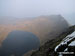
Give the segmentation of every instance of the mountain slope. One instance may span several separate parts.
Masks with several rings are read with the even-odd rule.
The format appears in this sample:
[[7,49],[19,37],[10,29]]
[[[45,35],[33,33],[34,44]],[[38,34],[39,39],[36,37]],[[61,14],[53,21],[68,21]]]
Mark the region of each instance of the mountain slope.
[[[37,17],[32,19],[28,19],[29,20],[21,19],[19,20],[19,19],[12,19],[10,18],[10,20],[7,20],[8,24],[6,25],[6,24],[3,24],[3,21],[2,24],[0,24],[0,45],[1,43],[7,36],[10,32],[14,30],[23,30],[23,31],[28,31],[28,32],[31,32],[34,34],[39,38],[41,44],[45,43],[46,41],[54,38],[63,32],[65,29],[67,29],[69,26],[68,22],[61,15],[40,16],[40,17]],[[6,22],[6,20],[5,19],[3,19],[4,22]],[[16,23],[14,23],[15,21]],[[12,20],[14,20],[12,21]],[[9,21],[11,21],[9,22]],[[5,21],[4,20],[5,20]],[[11,23],[10,23],[11,22]],[[13,23],[12,23],[13,22]]]
[[62,40],[64,38],[68,35],[74,32],[75,30],[75,26],[70,26],[68,29],[58,36],[59,37],[48,41],[37,50],[38,51],[33,52],[31,56],[55,56],[54,49]]

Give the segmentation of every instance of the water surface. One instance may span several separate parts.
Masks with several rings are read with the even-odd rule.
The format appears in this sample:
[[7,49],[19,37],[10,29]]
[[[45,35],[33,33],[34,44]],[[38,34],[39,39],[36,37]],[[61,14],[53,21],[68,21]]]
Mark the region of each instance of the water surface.
[[9,56],[13,54],[17,56],[21,56],[27,52],[31,50],[36,49],[39,47],[40,43],[38,37],[32,33],[31,32],[21,31],[15,30],[17,31],[14,31],[10,32],[6,39],[4,40],[2,44],[2,48],[0,49],[2,49],[1,54],[3,56]]

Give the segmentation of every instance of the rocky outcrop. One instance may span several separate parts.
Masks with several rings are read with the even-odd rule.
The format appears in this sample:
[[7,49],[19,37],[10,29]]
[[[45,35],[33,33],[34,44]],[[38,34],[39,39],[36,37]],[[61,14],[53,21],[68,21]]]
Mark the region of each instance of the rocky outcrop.
[[59,37],[48,41],[37,50],[38,51],[33,52],[31,56],[57,56],[58,55],[54,50],[57,45],[60,44],[60,43],[65,37],[69,35],[75,31],[75,26],[72,26],[68,28],[68,29],[58,36]]

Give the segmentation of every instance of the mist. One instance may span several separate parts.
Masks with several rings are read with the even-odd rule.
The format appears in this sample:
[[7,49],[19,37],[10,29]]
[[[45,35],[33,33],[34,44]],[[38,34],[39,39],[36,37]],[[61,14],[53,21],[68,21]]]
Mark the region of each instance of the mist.
[[74,21],[73,18],[75,18],[75,17],[71,16],[71,19],[69,15],[68,17],[68,15],[72,14],[70,15],[75,14],[75,0],[0,0],[0,14],[1,18],[3,16],[9,16],[19,18],[31,17],[35,17],[43,15],[50,15],[55,14],[59,14],[63,15],[66,19],[70,21],[70,20],[73,21]]
[[[75,30],[75,26],[71,26],[74,25],[75,25],[75,0],[0,0],[0,56],[21,56],[25,54],[26,56],[30,55],[33,51],[37,51],[35,49],[42,51],[44,50],[42,49],[45,49],[44,54],[46,53],[47,55],[45,56],[48,56],[47,52],[48,53],[52,53],[51,56],[54,52],[54,48],[62,39]],[[44,53],[38,52],[42,55]],[[44,47],[43,43],[44,45],[45,43],[45,48],[41,48]],[[37,54],[38,55],[33,55],[36,56],[41,56]]]

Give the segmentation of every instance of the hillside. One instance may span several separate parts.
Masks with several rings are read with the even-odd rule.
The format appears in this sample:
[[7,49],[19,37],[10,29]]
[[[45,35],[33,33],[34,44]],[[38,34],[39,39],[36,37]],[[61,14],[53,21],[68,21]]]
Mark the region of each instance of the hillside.
[[75,30],[75,26],[70,26],[67,30],[58,36],[58,38],[54,38],[54,39],[48,41],[37,50],[38,51],[33,52],[31,56],[56,56],[56,53],[54,51],[55,48],[62,40],[64,38],[68,35],[74,32]]
[[[1,22],[2,20],[2,24],[0,21],[0,42],[1,45],[1,43],[11,31],[16,30],[21,30],[31,32],[37,36],[40,40],[41,45],[42,44],[46,42],[48,40],[54,38],[60,34],[63,32],[61,31],[63,31],[69,27],[69,26],[66,20],[60,15],[51,15],[49,16],[42,16],[31,19],[27,19],[27,21],[25,17],[25,19],[23,18],[24,19],[19,19],[13,18],[15,19],[8,17],[10,18],[5,17],[7,18],[3,17],[5,18],[3,19],[0,18],[0,20]],[[4,21],[5,24],[3,24]]]
[[[0,24],[0,46],[2,46],[3,41],[7,38],[8,34],[11,34],[9,33],[15,30],[20,30],[24,31],[31,32],[38,37],[40,42],[40,46],[41,46],[48,41],[53,39],[56,38],[60,38],[56,36],[58,36],[68,28],[69,26],[68,22],[60,15],[51,15],[49,16],[42,16],[31,19],[26,19],[28,20],[24,19],[25,18],[18,20],[20,19],[16,20],[18,19],[13,19],[9,18],[11,19],[10,21],[8,17],[8,21],[7,19],[8,22],[4,22],[9,24],[2,24],[4,23]],[[32,51],[28,51],[31,53],[32,53]],[[31,55],[29,54],[25,56]],[[4,18],[3,21],[5,20]],[[14,23],[15,22],[17,23]]]

